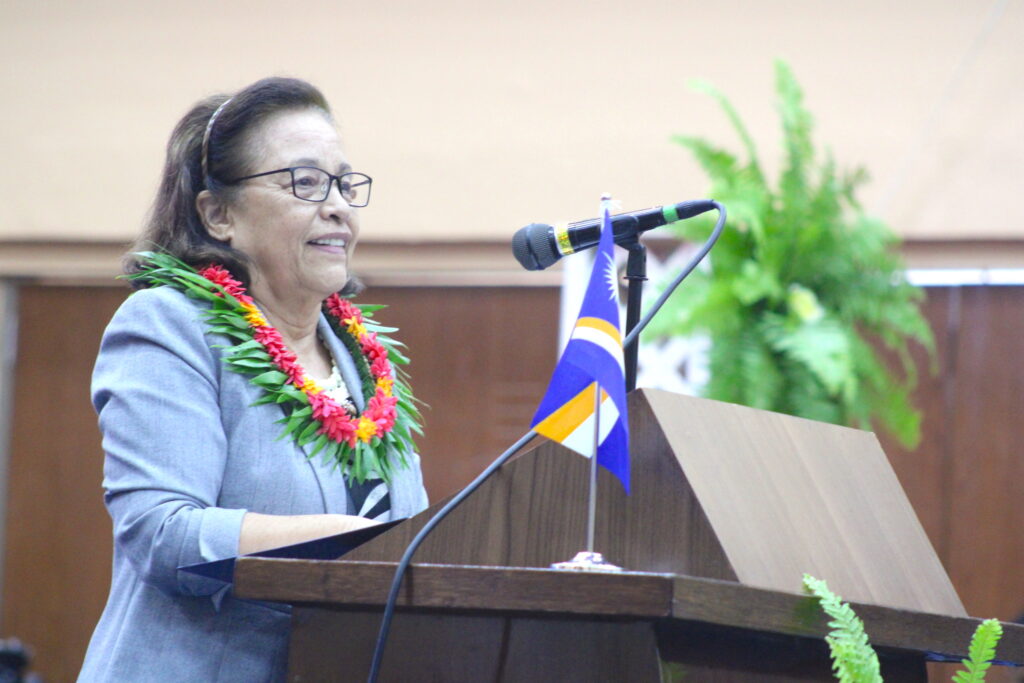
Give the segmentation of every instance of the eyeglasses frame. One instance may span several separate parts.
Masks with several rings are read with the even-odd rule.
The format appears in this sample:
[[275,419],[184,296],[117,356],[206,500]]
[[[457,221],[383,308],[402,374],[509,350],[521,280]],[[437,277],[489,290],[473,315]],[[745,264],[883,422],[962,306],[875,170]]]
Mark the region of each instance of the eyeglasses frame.
[[[326,170],[311,166],[294,166],[268,171],[232,179],[228,184],[234,184],[242,181],[275,174],[285,172],[290,172],[293,196],[303,201],[318,203],[326,201],[330,194],[330,185],[335,184],[344,200],[344,193],[341,187],[341,179],[346,176],[359,176],[367,180],[351,187],[360,187],[365,185],[367,187],[365,201],[359,204],[353,204],[346,201],[353,208],[362,208],[368,205],[372,186],[372,178],[366,174],[351,171],[336,175],[330,173]],[[328,191],[322,199],[310,199],[299,196],[296,190],[294,172],[300,169],[307,169],[320,171],[329,177]]]

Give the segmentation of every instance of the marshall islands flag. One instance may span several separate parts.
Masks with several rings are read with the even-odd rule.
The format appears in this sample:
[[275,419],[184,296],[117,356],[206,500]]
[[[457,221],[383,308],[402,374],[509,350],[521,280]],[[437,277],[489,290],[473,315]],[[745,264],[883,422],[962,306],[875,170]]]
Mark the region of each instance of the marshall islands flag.
[[594,265],[578,318],[568,343],[555,369],[548,389],[533,419],[532,426],[537,432],[587,457],[592,457],[594,449],[594,431],[595,391],[599,388],[601,392],[597,462],[617,476],[628,493],[630,476],[627,411],[626,407],[623,351],[619,323],[617,270],[614,261],[614,239],[609,214],[609,200],[602,199],[602,231]]

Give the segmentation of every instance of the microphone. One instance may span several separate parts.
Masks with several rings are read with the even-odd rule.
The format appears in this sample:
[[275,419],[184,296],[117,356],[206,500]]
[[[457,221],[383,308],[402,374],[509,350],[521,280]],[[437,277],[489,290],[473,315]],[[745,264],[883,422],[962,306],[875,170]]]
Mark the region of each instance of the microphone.
[[[542,270],[549,267],[565,256],[597,246],[600,240],[601,218],[596,218],[583,221],[555,226],[535,223],[518,230],[513,237],[512,246],[514,256],[526,270]],[[610,217],[615,242],[620,245],[627,244],[637,239],[640,233],[666,224],[693,217],[715,208],[714,200],[691,200],[685,202],[614,215]]]

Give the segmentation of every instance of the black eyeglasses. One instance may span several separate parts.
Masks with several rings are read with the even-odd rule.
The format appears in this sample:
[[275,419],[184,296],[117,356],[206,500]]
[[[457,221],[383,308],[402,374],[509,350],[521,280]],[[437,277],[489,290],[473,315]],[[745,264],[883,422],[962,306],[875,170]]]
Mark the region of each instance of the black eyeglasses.
[[350,172],[334,175],[315,167],[299,166],[274,170],[233,179],[230,183],[235,183],[259,177],[286,172],[291,174],[292,188],[294,196],[305,201],[324,202],[329,195],[332,183],[336,182],[341,195],[351,207],[359,208],[367,206],[373,179],[362,173]]

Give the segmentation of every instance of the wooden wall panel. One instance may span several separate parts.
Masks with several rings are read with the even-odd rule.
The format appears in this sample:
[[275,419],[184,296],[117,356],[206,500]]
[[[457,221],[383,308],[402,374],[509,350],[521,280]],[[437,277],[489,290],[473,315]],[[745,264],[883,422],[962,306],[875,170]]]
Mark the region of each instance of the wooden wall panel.
[[1022,489],[1024,485],[1024,364],[1020,360],[1024,330],[1024,287],[971,287],[929,288],[925,310],[937,337],[939,372],[937,376],[922,375],[915,401],[925,414],[923,442],[915,452],[908,452],[885,438],[885,448],[904,487],[970,615],[1012,620],[1024,613],[1024,512]]
[[74,681],[86,646],[109,591],[112,546],[110,521],[102,502],[102,457],[100,439],[89,397],[89,381],[102,330],[126,293],[120,288],[21,287],[19,297],[19,327],[8,484],[2,634],[19,637],[35,650],[34,667],[47,681]]
[[956,371],[955,412],[951,417],[953,428],[951,471],[952,484],[949,565],[969,599],[968,606],[978,615],[1011,619],[1024,612],[1024,365],[1021,361],[1024,336],[1024,288],[994,287],[973,287],[964,289]]
[[[36,648],[36,668],[50,681],[72,680],[109,588],[110,522],[103,508],[100,488],[102,457],[88,392],[89,377],[102,328],[126,293],[124,289],[24,286],[20,298],[19,356],[16,372],[8,498],[1,635],[17,635]],[[1024,288],[929,288],[925,311],[937,334],[939,375],[922,374],[917,399],[926,412],[923,443],[915,453],[906,452],[886,440],[885,450],[970,614],[1014,619],[1024,608],[1024,508],[1019,501],[1024,472],[1024,421],[1019,417],[1024,391],[1024,366],[1018,359],[1024,334]],[[428,490],[435,501],[466,482],[525,430],[555,362],[558,294],[554,288],[377,288],[369,289],[363,300],[391,305],[377,317],[402,329],[399,336],[411,347],[413,387],[431,407],[425,411],[427,434],[420,444]]]
[[[111,524],[102,502],[102,454],[96,419],[89,400],[89,380],[103,328],[128,291],[120,287],[62,287],[22,286],[9,480],[1,636],[16,635],[35,649],[35,668],[49,681],[73,681],[110,587]],[[384,323],[402,328],[398,336],[409,346],[413,387],[431,409],[425,410],[426,435],[419,445],[428,493],[434,500],[465,484],[526,430],[553,368],[557,352],[558,290],[554,288],[373,288],[361,300],[390,305],[376,316]]]
[[390,305],[375,316],[386,324],[400,327],[399,337],[409,346],[413,364],[409,368],[415,393],[430,406],[424,411],[426,435],[417,446],[422,454],[425,482],[432,501],[465,485],[529,428],[530,421],[546,387],[558,355],[557,342],[559,295],[557,288],[395,288],[373,287],[360,296],[364,301]]
[[[911,350],[919,371],[919,384],[914,396],[914,404],[923,414],[921,429],[922,438],[918,447],[911,451],[901,447],[891,438],[880,433],[879,438],[901,483],[936,551],[948,570],[949,500],[949,460],[952,455],[951,445],[952,427],[948,415],[952,407],[949,402],[953,385],[949,378],[953,376],[957,345],[956,324],[958,314],[959,288],[928,288],[923,311],[933,330],[936,343],[935,373],[930,370],[932,362],[926,350],[916,344]],[[890,358],[891,365],[897,368],[896,358]]]

